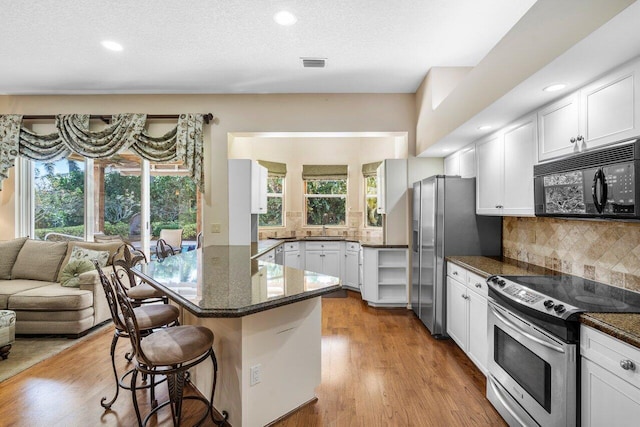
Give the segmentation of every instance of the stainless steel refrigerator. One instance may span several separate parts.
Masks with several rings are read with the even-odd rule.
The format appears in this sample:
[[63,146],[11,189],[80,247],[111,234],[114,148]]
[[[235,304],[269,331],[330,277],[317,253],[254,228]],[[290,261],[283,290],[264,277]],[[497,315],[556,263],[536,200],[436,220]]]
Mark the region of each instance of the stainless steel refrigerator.
[[501,256],[502,238],[502,217],[480,216],[476,215],[475,178],[462,178],[458,176],[449,176],[435,175],[413,184],[412,251],[412,277],[411,300],[412,309],[433,335],[438,338],[446,338],[446,257],[470,255]]

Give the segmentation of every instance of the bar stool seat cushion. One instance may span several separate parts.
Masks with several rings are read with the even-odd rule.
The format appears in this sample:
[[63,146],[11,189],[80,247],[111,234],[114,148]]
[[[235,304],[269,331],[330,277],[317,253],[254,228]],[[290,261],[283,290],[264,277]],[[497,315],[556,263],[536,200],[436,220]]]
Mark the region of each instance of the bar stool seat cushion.
[[[150,304],[134,308],[135,315],[138,323],[139,330],[145,330],[157,328],[173,323],[179,316],[179,309],[174,306],[166,304]],[[120,321],[124,324],[124,320],[119,312]]]
[[135,300],[139,300],[153,298],[160,298],[166,295],[162,291],[158,290],[152,286],[147,283],[142,283],[135,286],[131,287],[127,292],[128,297]]
[[168,365],[173,365],[187,362],[201,356],[211,349],[214,339],[213,332],[207,328],[200,326],[194,326],[191,325],[168,328],[159,330],[142,339],[141,342],[141,348],[144,354],[150,363],[155,366]]

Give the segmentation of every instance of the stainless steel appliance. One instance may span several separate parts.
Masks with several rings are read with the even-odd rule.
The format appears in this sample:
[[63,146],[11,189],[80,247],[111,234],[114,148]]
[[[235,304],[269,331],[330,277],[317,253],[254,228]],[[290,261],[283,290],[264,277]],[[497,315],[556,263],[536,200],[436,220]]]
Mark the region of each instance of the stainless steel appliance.
[[488,323],[489,355],[487,386],[487,397],[510,426],[579,426],[579,326],[578,317],[581,312],[640,312],[640,294],[570,275],[550,276],[493,276],[488,279],[489,297]]
[[588,217],[640,219],[640,207],[637,202],[640,198],[640,139],[632,139],[598,150],[586,152],[534,166],[535,216]]
[[437,337],[446,337],[445,310],[446,268],[445,257],[451,255],[478,255],[495,256],[501,254],[502,222],[500,217],[477,216],[475,212],[475,179],[456,176],[448,176],[436,175],[414,183],[413,189],[412,278],[411,301],[412,309],[432,334]]

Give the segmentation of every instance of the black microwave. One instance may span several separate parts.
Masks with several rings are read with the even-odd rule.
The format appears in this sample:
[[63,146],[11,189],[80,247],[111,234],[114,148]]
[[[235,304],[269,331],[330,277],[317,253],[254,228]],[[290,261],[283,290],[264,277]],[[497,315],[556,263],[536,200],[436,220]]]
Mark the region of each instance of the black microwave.
[[534,166],[535,216],[591,218],[640,219],[640,208],[637,203],[640,198],[640,139],[631,139],[601,149],[585,152]]

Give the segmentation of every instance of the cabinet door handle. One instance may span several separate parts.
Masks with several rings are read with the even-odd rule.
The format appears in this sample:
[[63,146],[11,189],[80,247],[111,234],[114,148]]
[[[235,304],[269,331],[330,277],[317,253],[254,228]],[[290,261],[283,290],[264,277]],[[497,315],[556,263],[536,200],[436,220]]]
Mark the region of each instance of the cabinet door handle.
[[571,137],[573,138],[570,138],[570,141],[572,144],[576,142],[576,138],[575,137]]
[[503,207],[503,205],[496,205],[495,208],[500,209],[504,208]]
[[621,368],[625,370],[629,370],[634,371],[636,367],[634,362],[630,360],[621,360],[620,363]]
[[470,298],[466,295],[462,294],[462,296],[461,294],[462,298],[466,300],[467,299],[468,299]]
[[455,270],[452,274],[456,276],[458,275],[458,272],[456,271]]
[[577,141],[583,141],[584,137],[581,135],[580,134],[577,138]]
[[476,283],[475,286],[477,288],[482,288],[482,284],[480,283]]

